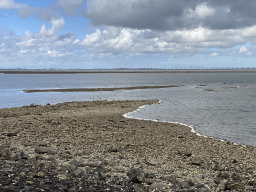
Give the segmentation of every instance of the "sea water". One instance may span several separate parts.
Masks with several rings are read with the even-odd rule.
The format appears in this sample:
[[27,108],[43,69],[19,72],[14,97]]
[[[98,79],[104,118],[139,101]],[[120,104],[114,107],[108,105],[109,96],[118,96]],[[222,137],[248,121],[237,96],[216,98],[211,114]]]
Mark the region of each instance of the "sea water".
[[[156,99],[160,99],[160,104],[147,106],[133,113],[129,113],[129,117],[171,122],[177,122],[192,126],[195,131],[203,135],[214,137],[237,143],[256,146],[256,75],[253,73],[224,73],[103,73],[81,74],[0,74],[0,108],[18,107],[31,104],[31,103],[44,105],[48,103],[54,104],[62,102],[100,100],[124,100],[128,99],[133,100]],[[24,89],[75,88],[96,88],[142,86],[162,86],[165,85],[175,85],[179,87],[152,89],[120,90],[115,91],[97,92],[60,92],[32,93],[24,93]]]

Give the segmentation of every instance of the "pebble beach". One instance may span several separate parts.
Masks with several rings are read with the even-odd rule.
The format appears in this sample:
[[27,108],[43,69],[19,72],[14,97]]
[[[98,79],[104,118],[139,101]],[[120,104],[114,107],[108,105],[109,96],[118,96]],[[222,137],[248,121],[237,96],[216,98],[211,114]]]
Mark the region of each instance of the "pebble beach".
[[8,108],[0,109],[0,191],[137,191],[196,191],[200,192],[209,191],[256,191],[256,151],[254,147],[242,145],[209,137],[199,136],[187,126],[163,122],[125,118],[124,114],[131,112],[144,105],[157,105],[159,100],[139,100],[111,101],[104,100],[100,101],[68,102],[54,105],[48,104],[44,106],[34,104],[17,108]]

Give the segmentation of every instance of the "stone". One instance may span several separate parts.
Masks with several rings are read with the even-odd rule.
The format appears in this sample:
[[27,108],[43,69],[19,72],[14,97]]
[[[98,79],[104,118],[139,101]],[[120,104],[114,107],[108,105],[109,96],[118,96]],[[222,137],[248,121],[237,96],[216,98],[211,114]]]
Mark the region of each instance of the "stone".
[[181,188],[185,189],[183,188],[189,188],[190,186],[188,181],[185,180],[181,182],[180,183]]
[[26,175],[26,173],[25,172],[21,172],[19,175],[22,177]]
[[9,164],[6,164],[2,165],[2,168],[11,168],[11,165]]
[[25,182],[31,185],[35,183],[32,181],[27,181]]
[[176,192],[195,192],[194,189],[176,189]]
[[6,160],[5,163],[11,165],[19,165],[20,163],[20,162],[8,160]]
[[77,167],[82,166],[82,162],[75,159],[70,162],[68,163],[71,165],[75,165]]
[[201,160],[199,158],[195,157],[193,159],[192,157],[191,163],[194,165],[198,165],[198,167],[201,163]]
[[244,191],[245,188],[243,184],[241,183],[228,183],[227,185],[227,189],[232,190],[240,191]]
[[40,154],[46,154],[53,155],[56,153],[50,149],[45,148],[47,149],[40,147],[36,147],[35,149],[35,153]]
[[82,168],[78,168],[76,169],[71,173],[76,177],[82,177],[82,175],[84,171],[85,170],[80,169]]
[[97,174],[98,172],[98,177],[100,181],[104,180],[105,182],[106,178],[106,177],[104,173],[103,174],[103,170],[101,166],[98,166],[96,169]]
[[15,161],[19,160],[19,158],[18,154],[11,154],[10,157],[10,161]]
[[139,183],[143,181],[144,181],[144,175],[141,169],[137,168],[133,168],[135,169],[130,169],[127,174],[128,178],[129,176],[130,182],[136,183]]
[[227,182],[229,182],[225,179],[223,180],[219,183],[218,188],[221,190],[225,190],[227,186]]
[[29,159],[28,155],[26,154],[22,151],[21,151],[18,156],[19,156],[19,159]]
[[139,186],[133,186],[134,191],[137,192],[143,192],[143,188]]
[[58,177],[59,179],[63,180],[67,180],[69,178],[67,176],[63,174],[59,174]]
[[17,133],[10,133],[12,132],[5,134],[9,137],[17,136]]
[[14,178],[16,181],[20,180],[20,177],[16,177]]
[[154,183],[149,186],[148,187],[149,190],[156,191],[161,191],[162,190],[171,187],[167,184],[163,183]]
[[214,171],[215,170],[222,171],[224,170],[224,168],[221,164],[217,163],[213,166]]
[[242,180],[240,175],[237,173],[233,173],[231,176],[231,178],[234,180],[232,181],[239,183],[237,182],[241,182],[241,180]]
[[101,165],[102,163],[102,161],[92,161],[88,162],[84,163],[86,164],[82,164],[85,166],[92,167],[96,167]]
[[39,142],[39,144],[38,145],[42,147],[47,147],[49,145],[45,142]]
[[[127,187],[124,185],[115,185],[114,187],[119,189],[123,190]],[[135,191],[136,191],[136,190],[135,189]]]
[[2,159],[9,160],[10,158],[11,153],[10,155],[9,145],[3,145],[1,146],[0,147],[0,157],[2,157]]
[[41,171],[37,173],[36,176],[42,178],[46,177],[45,176],[45,173]]
[[68,169],[71,171],[72,171],[76,170],[77,166],[73,164],[69,165]]

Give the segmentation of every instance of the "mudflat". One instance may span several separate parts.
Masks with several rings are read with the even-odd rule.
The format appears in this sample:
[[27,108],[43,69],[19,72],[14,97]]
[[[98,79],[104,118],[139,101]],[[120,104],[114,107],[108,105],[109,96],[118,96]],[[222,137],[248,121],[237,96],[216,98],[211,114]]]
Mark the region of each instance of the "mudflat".
[[212,138],[199,136],[191,131],[189,127],[177,124],[125,118],[124,114],[131,112],[144,105],[159,105],[157,100],[144,100],[128,101],[98,101],[70,102],[44,106],[36,105],[25,106],[18,108],[0,109],[0,190],[5,191],[36,190],[53,191],[226,191],[256,191],[256,152],[254,147],[250,146],[237,145],[233,143]]
[[34,89],[22,90],[26,93],[44,92],[87,92],[104,91],[108,91],[125,90],[142,89],[154,89],[165,88],[176,87],[180,87],[178,86],[173,85],[169,85],[167,86],[145,86],[129,87],[111,88],[79,88],[61,89]]

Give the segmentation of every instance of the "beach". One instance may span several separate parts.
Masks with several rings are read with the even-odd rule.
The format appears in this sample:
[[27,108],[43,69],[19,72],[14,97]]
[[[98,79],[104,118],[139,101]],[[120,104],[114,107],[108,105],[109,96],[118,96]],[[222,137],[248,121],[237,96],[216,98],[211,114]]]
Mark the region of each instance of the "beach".
[[0,190],[5,191],[19,191],[24,188],[33,191],[76,191],[226,191],[256,191],[256,152],[254,147],[241,145],[208,137],[200,136],[191,131],[190,127],[178,124],[163,122],[125,118],[124,115],[135,110],[144,105],[157,105],[159,100],[136,100],[114,101],[103,100],[99,101],[69,102],[52,105],[48,104],[44,106],[32,104],[28,106],[0,109]]

